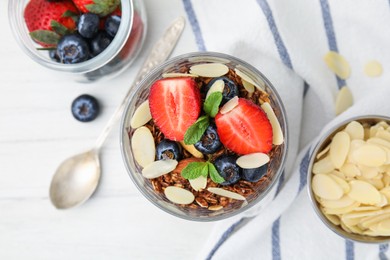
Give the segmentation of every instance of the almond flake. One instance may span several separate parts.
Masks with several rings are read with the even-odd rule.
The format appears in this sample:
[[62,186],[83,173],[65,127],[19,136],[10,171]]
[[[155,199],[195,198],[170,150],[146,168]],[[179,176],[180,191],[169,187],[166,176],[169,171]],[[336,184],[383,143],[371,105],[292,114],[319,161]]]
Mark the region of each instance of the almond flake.
[[136,161],[141,167],[145,167],[155,161],[155,145],[153,136],[149,129],[146,127],[142,126],[142,127],[136,129],[132,137],[131,142],[132,150]]
[[335,105],[335,111],[336,115],[339,115],[353,105],[353,97],[351,92],[348,87],[345,86],[341,88],[337,95]]
[[343,196],[344,192],[342,188],[340,186],[334,179],[329,176],[325,174],[317,174],[313,176],[312,183],[313,192],[318,196],[321,198],[329,200],[337,200],[341,198]]
[[344,131],[349,134],[350,138],[352,139],[356,139],[363,140],[364,138],[364,130],[363,125],[356,121],[351,121],[346,127]]
[[195,148],[194,145],[188,145],[183,142],[185,141],[180,141],[181,146],[195,157],[200,159],[204,157],[202,153]]
[[239,100],[238,96],[235,96],[224,105],[223,106],[220,110],[221,115],[222,114],[225,114],[229,112],[237,106],[239,102]]
[[256,90],[255,89],[254,85],[244,80],[242,80],[243,87],[244,87],[247,92],[251,94],[252,93]]
[[371,205],[375,205],[381,202],[381,195],[377,189],[372,185],[366,182],[358,180],[354,180],[349,183],[351,188],[350,193],[349,191],[348,196],[357,201],[366,204]]
[[322,156],[327,154],[330,148],[330,143],[328,146],[327,144],[327,148],[326,146],[322,151],[317,154],[316,159],[320,159]]
[[210,192],[221,196],[230,198],[238,200],[245,200],[245,197],[237,193],[233,192],[220,188],[209,187],[207,190]]
[[342,188],[344,193],[348,193],[350,190],[350,185],[342,178],[333,174],[329,174],[329,178],[330,177],[334,180],[335,180],[338,185]]
[[344,208],[349,206],[355,203],[355,200],[351,199],[349,196],[345,195],[343,197],[338,200],[322,200],[320,201],[321,205],[322,205],[327,208]]
[[189,181],[192,188],[196,191],[198,191],[206,188],[207,184],[207,178],[202,175],[195,179],[190,179]]
[[186,73],[163,73],[162,76],[164,78],[185,77],[198,77],[197,75]]
[[324,57],[324,60],[327,65],[336,75],[342,79],[346,79],[349,78],[350,74],[350,68],[349,64],[345,58],[341,55],[338,53],[333,51],[329,51]]
[[218,92],[222,93],[224,89],[225,85],[224,81],[222,80],[216,80],[213,84],[208,91],[206,95],[206,100],[212,93],[216,92]]
[[386,131],[387,130],[383,130],[381,131],[377,131],[376,136],[377,137],[388,142],[390,142],[390,132]]
[[371,61],[367,63],[366,64],[364,68],[364,72],[367,76],[372,77],[377,77],[381,75],[383,71],[382,66],[378,61]]
[[146,100],[136,109],[131,119],[130,124],[132,128],[138,128],[144,125],[152,119],[152,118],[149,106],[149,102],[150,101]]
[[340,169],[344,163],[347,157],[349,151],[350,143],[350,137],[346,132],[342,131],[340,131],[334,136],[332,140],[330,149],[329,154],[333,164],[334,165],[336,169]]
[[353,153],[353,158],[354,158],[356,162],[365,166],[372,167],[377,167],[383,165],[387,160],[387,155],[386,151],[377,145],[370,144],[366,144],[356,149]]
[[[352,211],[356,208],[359,207],[360,203],[358,202],[356,202],[351,205],[343,208],[324,208],[324,212],[327,214],[335,214],[339,215],[348,213]],[[343,222],[340,223],[343,224]]]
[[219,77],[224,75],[228,73],[229,69],[225,64],[217,63],[203,63],[205,64],[200,64],[191,66],[190,70],[190,74],[194,74],[203,77]]
[[330,156],[326,156],[326,157],[314,163],[312,171],[315,174],[323,174],[332,172],[335,168],[330,158]]
[[284,138],[282,130],[278,120],[271,106],[268,102],[264,102],[261,106],[261,107],[265,112],[267,115],[268,119],[269,119],[272,126],[273,134],[273,144],[276,145],[280,145],[284,142]]
[[253,154],[249,154],[241,156],[236,160],[237,165],[244,169],[251,169],[260,167],[268,163],[270,159],[268,155],[263,153],[251,153]]
[[176,160],[168,159],[164,160],[160,160],[156,161],[146,166],[142,171],[142,175],[146,178],[151,179],[159,177],[172,171],[175,169],[178,163]]
[[[250,84],[254,86],[259,90],[263,92],[265,92],[265,86],[261,86],[255,82],[252,78],[243,72],[241,71],[237,68],[235,68],[235,73],[240,77],[243,82],[245,81]],[[262,80],[261,83],[263,83]]]
[[173,186],[169,186],[165,188],[164,193],[167,198],[172,202],[178,204],[185,204],[183,205],[191,204],[194,200],[195,198],[193,194],[189,191],[179,187]]
[[223,206],[219,205],[211,205],[213,206],[209,206],[208,209],[212,211],[217,211],[223,209]]

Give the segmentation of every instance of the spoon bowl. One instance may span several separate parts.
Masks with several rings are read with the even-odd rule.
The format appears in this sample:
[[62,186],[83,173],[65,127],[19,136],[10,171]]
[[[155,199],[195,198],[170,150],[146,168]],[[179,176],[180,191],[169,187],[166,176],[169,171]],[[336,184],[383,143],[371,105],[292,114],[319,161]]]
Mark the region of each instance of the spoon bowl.
[[96,150],[92,150],[79,154],[69,158],[62,163],[57,169],[50,185],[50,198],[53,205],[59,209],[64,209],[76,206],[81,204],[91,196],[95,190],[99,182],[101,171],[98,153]]

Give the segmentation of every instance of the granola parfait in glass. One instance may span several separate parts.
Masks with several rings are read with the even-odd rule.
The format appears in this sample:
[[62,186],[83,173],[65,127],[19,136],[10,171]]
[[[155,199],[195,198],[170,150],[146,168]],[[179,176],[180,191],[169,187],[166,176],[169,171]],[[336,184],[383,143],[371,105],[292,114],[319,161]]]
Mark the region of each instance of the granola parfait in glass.
[[204,221],[217,220],[231,216],[247,209],[261,201],[268,201],[282,172],[287,149],[287,127],[283,106],[277,93],[269,81],[257,70],[245,62],[226,54],[206,52],[200,52],[179,56],[163,64],[146,76],[133,92],[122,119],[121,140],[123,157],[128,171],[135,184],[150,201],[164,210],[176,216],[191,220]]

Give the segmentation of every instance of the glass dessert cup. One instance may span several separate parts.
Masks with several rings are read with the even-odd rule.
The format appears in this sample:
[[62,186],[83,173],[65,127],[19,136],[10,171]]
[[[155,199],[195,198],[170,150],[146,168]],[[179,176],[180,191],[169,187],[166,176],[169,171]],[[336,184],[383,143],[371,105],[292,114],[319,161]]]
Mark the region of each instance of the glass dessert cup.
[[[330,208],[326,209],[324,199],[316,195],[313,189],[313,176],[324,173],[318,173],[318,166],[315,171],[313,165],[320,160],[328,156],[330,148],[335,136],[342,131],[346,132],[346,127],[355,121],[368,128],[376,125],[378,126],[385,123],[390,124],[390,117],[379,115],[362,115],[343,121],[327,131],[319,141],[311,153],[308,169],[307,180],[307,189],[312,206],[316,214],[327,227],[336,234],[345,239],[357,242],[372,244],[388,243],[390,240],[390,236],[378,235],[367,235],[362,233],[370,230],[366,223],[372,222],[373,225],[379,222],[381,217],[376,212],[390,210],[389,199],[382,207],[369,205],[362,202],[360,204],[348,209],[351,206],[344,207]],[[347,178],[345,180],[350,186],[353,181],[362,181],[366,182],[366,176],[364,172],[364,168],[359,168],[361,175],[353,176],[344,174],[345,170],[341,171],[342,167],[339,171],[343,173]],[[364,140],[368,140],[373,132],[365,129]],[[355,149],[352,144],[352,141],[356,141],[351,136],[351,144],[348,152],[352,154]],[[349,191],[345,193],[347,197],[355,199],[355,195],[351,195]],[[363,190],[364,196],[368,197],[367,190]],[[360,216],[353,217],[351,216],[357,212]],[[353,131],[351,126],[348,132],[349,135]],[[350,161],[348,153],[346,164]],[[343,222],[346,220],[352,221],[355,223],[349,222]],[[389,173],[383,173],[384,176]],[[359,165],[358,161],[355,163]]]
[[[257,204],[264,204],[272,200],[278,181],[283,170],[286,156],[288,139],[286,118],[284,108],[280,98],[272,84],[266,79],[264,75],[252,66],[243,61],[231,56],[222,53],[204,52],[196,52],[183,55],[173,58],[159,66],[147,75],[133,90],[130,98],[127,104],[121,122],[120,133],[121,139],[121,150],[126,169],[130,177],[137,187],[146,198],[155,205],[164,211],[181,218],[194,221],[214,221],[224,219],[243,212]],[[135,129],[131,128],[130,123],[132,117],[135,111],[144,101],[148,99],[150,87],[156,80],[161,79],[163,74],[188,72],[187,68],[191,66],[206,63],[219,63],[224,64],[229,67],[230,71],[238,69],[250,77],[257,85],[262,86],[268,95],[269,101],[279,122],[284,138],[284,142],[280,145],[273,147],[267,173],[260,181],[253,185],[253,192],[246,196],[246,200],[228,204],[226,207],[216,207],[212,210],[206,207],[192,206],[184,206],[180,204],[176,204],[167,199],[163,192],[156,192],[150,179],[147,179],[141,174],[142,168],[135,159],[132,149],[132,139]],[[245,185],[241,188],[245,189]]]
[[93,82],[102,79],[108,79],[118,75],[131,65],[138,55],[142,48],[146,33],[147,27],[147,23],[146,14],[143,1],[139,0],[121,0],[122,16],[121,23],[117,33],[109,46],[101,53],[95,57],[83,62],[74,64],[65,64],[59,63],[50,59],[48,51],[38,50],[41,46],[35,43],[31,38],[24,20],[24,8],[30,0],[9,0],[8,5],[8,13],[11,29],[17,42],[24,52],[37,63],[56,72],[67,75],[65,77],[80,82]]

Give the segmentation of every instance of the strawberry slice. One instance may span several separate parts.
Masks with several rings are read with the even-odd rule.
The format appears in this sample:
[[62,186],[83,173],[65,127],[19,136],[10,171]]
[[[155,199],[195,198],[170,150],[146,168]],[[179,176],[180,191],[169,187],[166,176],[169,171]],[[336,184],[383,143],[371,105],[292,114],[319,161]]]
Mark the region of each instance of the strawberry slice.
[[201,109],[201,103],[200,92],[193,78],[186,77],[181,78],[168,78],[157,80],[151,87],[149,97],[149,104],[152,117],[155,123],[165,136],[165,138],[175,141],[183,141],[186,130],[198,119]]
[[265,113],[261,108],[250,101],[239,97],[238,101],[238,105],[228,112],[224,114],[218,113],[215,118],[215,122],[217,127],[217,132],[223,145],[234,152],[241,155],[258,152],[267,153],[272,149],[273,132],[270,122]]

